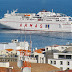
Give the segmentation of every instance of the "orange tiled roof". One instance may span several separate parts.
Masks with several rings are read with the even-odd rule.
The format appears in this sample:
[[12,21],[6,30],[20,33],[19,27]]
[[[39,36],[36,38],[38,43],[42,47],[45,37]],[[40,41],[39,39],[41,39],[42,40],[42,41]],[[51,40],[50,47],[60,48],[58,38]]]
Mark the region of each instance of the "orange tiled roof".
[[20,50],[16,50],[19,51],[30,52],[31,52],[31,50],[27,50],[19,49]]
[[24,50],[20,49],[16,51],[20,51],[20,53],[24,53],[25,56],[27,56],[31,55],[31,50]]
[[[24,66],[27,67],[31,67],[31,72],[46,72],[55,70],[55,71],[56,72],[56,69],[58,71],[59,69],[60,71],[60,69],[49,64],[36,63],[30,63],[25,61],[23,65],[24,68]],[[8,62],[10,63],[10,67],[14,67],[13,68],[12,72],[21,72],[21,67],[20,69],[17,65],[17,62]]]
[[[0,72],[9,72],[9,69],[11,68],[2,67],[0,67]],[[13,69],[11,69],[11,70],[12,70]]]
[[46,50],[44,48],[40,48],[42,49],[35,50],[35,52],[39,53],[43,53],[41,52]]
[[15,50],[18,51],[23,51],[23,49],[18,49],[20,50]]
[[10,51],[14,50],[12,49],[6,49],[4,50]]

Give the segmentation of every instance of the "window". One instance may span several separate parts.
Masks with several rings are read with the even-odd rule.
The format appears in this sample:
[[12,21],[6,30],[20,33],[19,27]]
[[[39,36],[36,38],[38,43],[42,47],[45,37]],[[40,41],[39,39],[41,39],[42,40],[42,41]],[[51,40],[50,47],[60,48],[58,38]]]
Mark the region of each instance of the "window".
[[50,61],[50,64],[52,64],[52,61]]
[[71,55],[66,55],[66,59],[71,59]]
[[54,64],[56,64],[56,61],[54,61]]
[[57,57],[62,58],[64,59],[64,55],[60,55]]
[[69,61],[68,63],[67,61],[67,65],[70,65]]
[[11,51],[11,53],[12,53],[12,52]]
[[48,48],[45,49],[48,51]]
[[9,61],[9,60],[8,59],[8,61]]
[[60,65],[63,65],[63,63],[64,62],[60,61]]
[[69,68],[66,69],[69,70]]
[[44,63],[44,58],[42,58],[42,63]]

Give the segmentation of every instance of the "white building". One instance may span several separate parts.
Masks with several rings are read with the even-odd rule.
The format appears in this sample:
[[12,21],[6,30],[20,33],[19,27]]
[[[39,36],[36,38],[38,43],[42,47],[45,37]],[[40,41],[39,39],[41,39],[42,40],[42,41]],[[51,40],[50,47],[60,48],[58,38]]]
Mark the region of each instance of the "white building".
[[31,57],[30,54],[31,56],[31,51],[29,50],[17,50],[18,60],[27,61],[33,63],[37,63],[37,61],[35,57]]
[[30,48],[30,44],[26,41],[22,42],[18,42],[18,40],[16,39],[14,40],[10,41],[12,42],[6,43],[7,42],[3,43],[0,43],[0,50],[7,49],[18,49],[16,50],[21,49],[29,50]]
[[72,44],[68,44],[66,45],[59,45],[47,46],[45,47],[45,51],[46,51],[49,50],[47,51],[52,50],[56,50],[61,51],[61,52],[70,47],[72,47]]
[[9,67],[9,62],[0,62],[0,67]]
[[33,57],[35,57],[37,61],[37,63],[45,63],[45,54],[42,54],[46,51],[45,50],[44,48],[40,49],[36,49],[33,53]]
[[48,63],[59,68],[60,68],[64,70],[68,69],[72,69],[72,48],[69,48],[65,50],[64,53],[54,53],[53,56],[55,58],[51,59],[48,59]]

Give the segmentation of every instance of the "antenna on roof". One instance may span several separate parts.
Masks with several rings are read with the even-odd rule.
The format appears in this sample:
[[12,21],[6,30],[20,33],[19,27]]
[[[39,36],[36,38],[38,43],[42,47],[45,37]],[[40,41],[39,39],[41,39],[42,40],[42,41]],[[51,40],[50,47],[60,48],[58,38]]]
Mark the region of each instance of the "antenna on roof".
[[30,51],[32,47],[31,35],[31,32],[30,34]]
[[4,51],[5,49],[5,43],[4,45]]

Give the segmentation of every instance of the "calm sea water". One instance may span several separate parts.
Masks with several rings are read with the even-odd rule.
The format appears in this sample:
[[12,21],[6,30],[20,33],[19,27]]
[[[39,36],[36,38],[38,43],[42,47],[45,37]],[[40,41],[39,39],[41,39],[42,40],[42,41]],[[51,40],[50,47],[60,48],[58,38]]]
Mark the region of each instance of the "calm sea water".
[[56,44],[60,45],[64,45],[67,44],[68,40],[71,44],[72,42],[72,33],[68,33],[54,32],[48,32],[44,33],[40,32],[41,33],[36,32],[36,33],[31,32],[27,32],[23,33],[25,32],[22,32],[18,31],[20,32],[12,31],[2,31],[4,32],[0,32],[0,42],[11,42],[12,39],[18,39],[19,41],[23,40],[22,41],[26,40],[26,41],[30,42],[30,38],[31,36],[32,44],[32,48],[36,48],[37,46],[38,50],[40,48],[44,48],[46,46],[51,45],[49,46]]
[[[20,13],[24,12],[29,13],[36,13],[42,10],[42,9],[46,9],[48,11],[52,11],[50,10],[54,9],[54,12],[63,13],[69,16],[72,16],[72,0],[0,0],[0,18],[2,18],[8,9],[10,12],[14,9],[18,9],[19,14]],[[38,32],[34,33],[28,32],[27,34],[23,33],[22,34],[18,32],[14,31],[0,31],[0,42],[11,42],[12,39],[19,39],[20,42],[22,37],[23,42],[25,39],[25,34],[26,36],[26,41],[30,42],[30,36],[31,34],[32,46],[33,48],[37,47],[39,48],[43,48],[48,45],[55,45],[53,44],[63,45],[67,43],[69,41],[71,44],[72,40],[72,33],[60,33],[56,32],[58,33],[53,32],[41,33],[43,32],[37,33]]]

